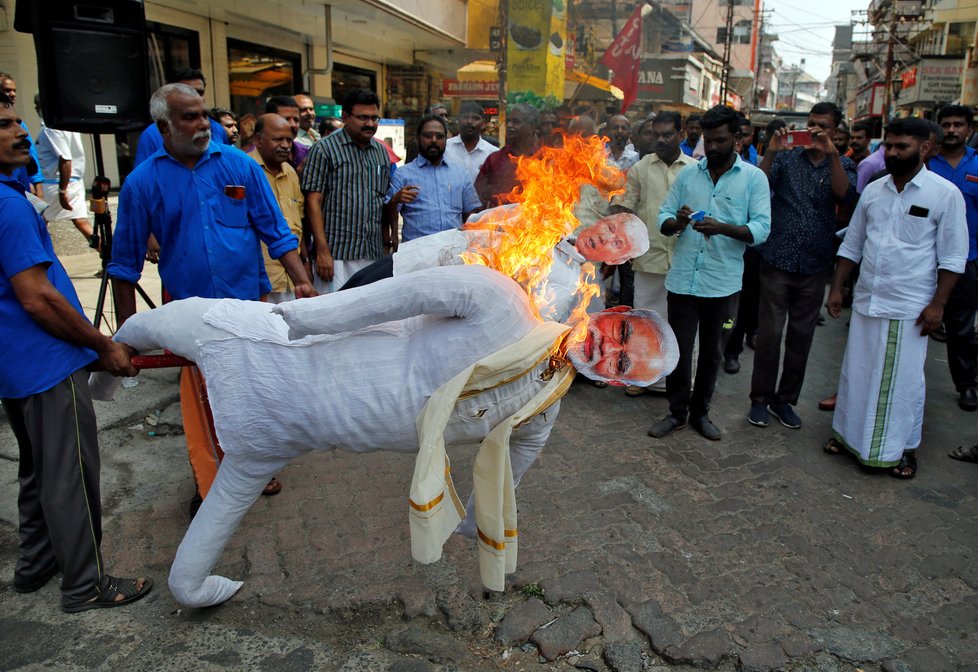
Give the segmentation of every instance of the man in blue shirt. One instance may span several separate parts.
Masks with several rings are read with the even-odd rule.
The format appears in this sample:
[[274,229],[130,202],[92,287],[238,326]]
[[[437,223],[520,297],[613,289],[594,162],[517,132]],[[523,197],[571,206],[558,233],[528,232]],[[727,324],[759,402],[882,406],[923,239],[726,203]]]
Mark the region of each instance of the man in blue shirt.
[[419,124],[417,134],[419,153],[415,160],[393,173],[388,191],[385,215],[395,225],[389,230],[396,231],[396,217],[399,210],[403,219],[401,240],[405,242],[422,236],[458,228],[470,214],[482,207],[465,167],[444,160],[447,136],[447,125],[442,117],[428,114]]
[[[772,229],[768,240],[757,248],[761,258],[758,324],[748,420],[753,426],[766,427],[773,413],[786,428],[799,429],[802,423],[795,410],[803,383],[807,362],[836,249],[837,205],[850,205],[854,202],[857,176],[855,163],[840,155],[833,139],[842,115],[838,107],[831,102],[821,102],[812,107],[806,124],[812,138],[811,146],[782,149],[782,140],[788,131],[784,129],[774,132],[760,167],[767,174],[772,194]],[[781,356],[782,337],[785,341],[783,362]]]
[[978,156],[973,148],[966,146],[965,142],[971,129],[974,114],[970,106],[950,105],[938,110],[937,121],[944,133],[940,153],[929,161],[927,168],[956,185],[964,197],[970,246],[964,273],[960,277],[944,309],[944,319],[948,360],[952,380],[959,394],[959,407],[966,411],[975,411],[978,407],[978,399],[976,374],[978,354],[978,339],[974,329],[975,319],[978,312],[978,247],[975,242],[978,231]]
[[[194,297],[257,300],[272,290],[264,266],[260,242],[266,243],[269,255],[281,262],[292,281],[297,299],[316,295],[297,253],[298,238],[290,231],[260,166],[240,150],[212,142],[205,100],[185,84],[167,84],[154,93],[150,103],[151,114],[163,138],[163,147],[131,172],[120,192],[118,218],[108,272],[113,279],[120,325],[135,312],[135,287],[142,270],[150,233],[160,244],[159,274],[168,293],[175,299]],[[209,411],[199,383],[187,382],[199,373],[187,367],[180,389],[188,447],[200,495],[205,498],[221,457],[206,416]]]
[[28,163],[31,147],[7,96],[0,92],[0,343],[0,398],[19,446],[19,553],[12,587],[22,594],[38,590],[61,571],[62,610],[71,613],[94,608],[120,606],[142,598],[153,586],[149,579],[117,579],[106,574],[100,550],[101,530],[97,428],[85,367],[97,359],[114,375],[135,375],[128,348],[102,335],[85,317],[69,277],[55,255],[45,223],[25,196],[24,188],[13,175]]
[[[668,320],[676,335],[680,353],[678,366],[665,382],[671,413],[648,430],[651,437],[661,438],[689,424],[708,440],[720,440],[721,432],[710,420],[708,414],[723,351],[722,334],[732,328],[742,279],[744,246],[763,243],[770,231],[770,192],[763,172],[744,162],[735,150],[740,134],[737,112],[718,104],[702,117],[706,158],[683,169],[670,189],[659,211],[659,226],[663,235],[678,235],[671,267],[666,276]],[[700,349],[694,385],[691,372],[694,340],[699,333]]]
[[687,117],[685,124],[685,140],[679,145],[682,152],[689,156],[693,156],[693,152],[699,141],[702,134],[701,115],[694,114]]
[[[134,167],[137,166],[162,148],[164,141],[157,126],[154,122],[144,130],[139,139],[134,160]],[[195,90],[203,100],[206,92],[206,81],[202,72],[198,69],[182,68],[174,72],[168,83],[180,83],[185,84]],[[214,141],[226,144],[231,144],[229,137],[222,124],[215,120],[209,119],[212,137]]]

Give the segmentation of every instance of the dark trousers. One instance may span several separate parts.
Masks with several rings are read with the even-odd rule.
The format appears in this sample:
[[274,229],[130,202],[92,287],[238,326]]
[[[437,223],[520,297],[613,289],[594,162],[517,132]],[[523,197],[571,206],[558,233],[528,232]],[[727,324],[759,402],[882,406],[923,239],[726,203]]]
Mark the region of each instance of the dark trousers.
[[976,315],[978,311],[978,261],[971,261],[966,264],[964,273],[960,276],[945,307],[943,319],[945,325],[948,360],[952,380],[958,392],[978,386],[976,379],[976,358],[978,358],[978,341],[974,327]]
[[15,570],[15,581],[29,584],[56,564],[62,571],[62,597],[65,604],[83,601],[95,596],[103,578],[104,570],[100,549],[101,523],[99,472],[100,467],[96,420],[85,370],[79,370],[48,391],[19,399],[4,399],[3,404],[19,447],[19,523],[20,551]]
[[353,274],[345,284],[340,289],[340,291],[352,288],[371,284],[382,279],[393,277],[394,273],[393,268],[393,256],[389,255],[381,258]]
[[[760,272],[760,295],[758,328],[755,343],[754,363],[750,395],[752,403],[779,404],[797,404],[804,378],[807,361],[825,291],[827,273],[823,272],[810,275],[784,272],[762,261]],[[781,363],[781,341],[784,333],[784,357]],[[779,364],[781,368],[781,377],[778,381]]]
[[633,306],[635,294],[634,283],[634,272],[630,261],[615,267],[619,277],[619,305]]
[[737,358],[743,351],[745,337],[756,334],[758,320],[760,256],[752,247],[746,247],[744,255],[744,269],[742,287],[739,297],[739,302],[735,324],[729,335],[724,352],[724,358]]
[[[676,336],[680,355],[676,370],[666,378],[666,390],[672,416],[685,420],[688,417],[699,418],[708,414],[723,353],[724,332],[732,328],[737,302],[737,293],[725,297],[709,298],[667,292],[668,321]],[[692,358],[697,331],[699,335],[699,352],[695,381],[692,380]]]

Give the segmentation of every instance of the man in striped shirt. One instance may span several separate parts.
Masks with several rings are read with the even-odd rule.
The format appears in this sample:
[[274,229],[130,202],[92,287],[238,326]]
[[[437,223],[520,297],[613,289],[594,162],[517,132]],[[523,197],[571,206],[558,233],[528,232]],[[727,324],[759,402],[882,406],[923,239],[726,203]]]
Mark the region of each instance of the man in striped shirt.
[[339,289],[353,273],[390,251],[393,235],[383,221],[383,208],[390,181],[390,161],[382,143],[373,137],[378,129],[380,102],[375,92],[359,89],[345,95],[342,105],[344,128],[320,140],[310,150],[305,162],[301,185],[305,195],[305,213],[315,242],[314,284],[320,293]]

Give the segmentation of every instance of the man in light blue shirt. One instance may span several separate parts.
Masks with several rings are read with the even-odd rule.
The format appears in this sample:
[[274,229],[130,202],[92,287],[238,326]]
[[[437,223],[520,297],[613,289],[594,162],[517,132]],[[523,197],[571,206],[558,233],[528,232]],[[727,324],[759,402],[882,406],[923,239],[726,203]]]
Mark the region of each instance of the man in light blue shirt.
[[[689,424],[708,440],[719,440],[722,432],[709,420],[708,411],[723,353],[722,332],[732,329],[743,272],[743,254],[746,246],[764,243],[770,231],[771,214],[768,182],[763,172],[743,161],[735,150],[740,132],[737,112],[724,106],[715,106],[702,117],[702,124],[706,158],[685,168],[676,179],[659,211],[658,222],[663,235],[678,235],[672,263],[665,280],[669,322],[677,337],[680,353],[679,365],[667,379],[667,393],[671,413],[648,430],[651,437],[661,438]],[[692,379],[693,344],[698,331],[701,340],[695,383]]]
[[428,115],[422,119],[417,132],[419,156],[392,174],[384,213],[394,223],[399,210],[404,221],[400,240],[407,241],[438,232],[458,228],[469,214],[479,209],[482,205],[468,174],[460,164],[446,162],[444,158],[448,128],[443,118],[435,115]]

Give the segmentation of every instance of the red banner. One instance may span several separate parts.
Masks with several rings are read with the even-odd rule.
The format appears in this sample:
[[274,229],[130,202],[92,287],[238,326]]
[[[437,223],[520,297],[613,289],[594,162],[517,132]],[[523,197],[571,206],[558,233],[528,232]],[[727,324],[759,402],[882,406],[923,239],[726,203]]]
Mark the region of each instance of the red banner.
[[640,64],[642,33],[642,14],[647,5],[643,3],[637,7],[633,12],[619,35],[606,50],[601,60],[613,73],[612,84],[622,90],[624,94],[621,106],[621,113],[624,113],[635,99],[637,93]]

